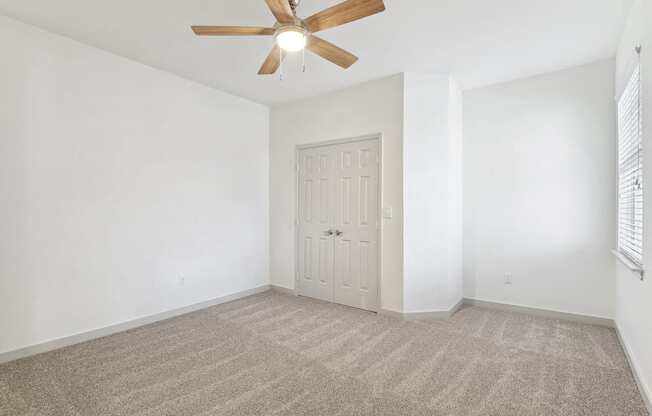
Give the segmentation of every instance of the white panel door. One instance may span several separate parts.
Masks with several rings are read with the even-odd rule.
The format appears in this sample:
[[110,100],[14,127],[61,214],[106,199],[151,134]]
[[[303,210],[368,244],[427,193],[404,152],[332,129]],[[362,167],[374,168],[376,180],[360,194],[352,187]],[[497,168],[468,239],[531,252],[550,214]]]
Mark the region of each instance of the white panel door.
[[378,140],[367,140],[306,149],[299,151],[298,196],[298,238],[297,245],[299,294],[367,310],[377,310],[378,266],[379,145]]
[[332,276],[333,272],[334,192],[334,154],[332,146],[302,150],[299,154],[298,215],[298,262],[299,294],[333,302],[333,283]]
[[379,157],[379,144],[377,140],[370,140],[343,144],[336,146],[335,186],[336,190],[335,201],[336,206],[335,219],[336,234],[334,240],[334,302],[369,310],[377,310],[378,266],[378,239]]

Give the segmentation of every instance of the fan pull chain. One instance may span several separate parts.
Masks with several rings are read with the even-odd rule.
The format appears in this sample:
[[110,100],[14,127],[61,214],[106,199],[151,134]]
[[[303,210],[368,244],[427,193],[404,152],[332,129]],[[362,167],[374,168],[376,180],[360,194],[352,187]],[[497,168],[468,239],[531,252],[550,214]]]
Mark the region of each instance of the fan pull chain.
[[305,46],[302,50],[302,72],[305,73],[306,71],[305,54]]
[[279,49],[279,53],[280,69],[279,68],[280,81],[283,81],[283,51],[280,47]]

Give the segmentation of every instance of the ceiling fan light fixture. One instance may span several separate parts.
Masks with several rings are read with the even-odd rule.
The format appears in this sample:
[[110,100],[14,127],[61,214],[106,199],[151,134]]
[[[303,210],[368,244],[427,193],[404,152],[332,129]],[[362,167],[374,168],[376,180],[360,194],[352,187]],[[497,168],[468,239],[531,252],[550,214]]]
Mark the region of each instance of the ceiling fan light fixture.
[[345,69],[354,64],[358,59],[355,55],[329,42],[314,35],[318,32],[350,23],[385,11],[385,6],[383,0],[340,0],[340,3],[316,13],[304,19],[296,15],[298,6],[304,2],[300,0],[264,0],[271,14],[276,18],[276,22],[271,26],[264,27],[258,26],[191,26],[192,31],[199,36],[274,36],[274,44],[264,61],[258,72],[259,75],[272,75],[282,68],[282,63],[287,53],[294,52],[302,52],[303,66],[305,72],[305,51],[307,50]]
[[276,35],[275,39],[279,47],[286,52],[295,52],[300,51],[305,48],[307,40],[305,30],[299,27],[290,26],[279,30]]

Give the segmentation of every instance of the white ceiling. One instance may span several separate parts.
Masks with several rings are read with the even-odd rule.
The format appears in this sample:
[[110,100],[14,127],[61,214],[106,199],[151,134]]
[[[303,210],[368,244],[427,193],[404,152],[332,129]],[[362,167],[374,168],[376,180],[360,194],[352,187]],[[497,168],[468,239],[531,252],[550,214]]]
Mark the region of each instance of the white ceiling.
[[[347,71],[312,55],[306,54],[308,70],[305,74],[299,71],[299,56],[285,60],[285,78],[282,82],[275,76],[258,76],[257,71],[270,49],[272,38],[265,37],[197,38],[190,31],[190,24],[239,25],[272,25],[274,20],[262,0],[0,0],[0,13],[80,41],[234,94],[267,104],[279,103],[318,94],[404,71],[432,71],[451,72],[465,89],[532,75],[608,58],[614,56],[626,13],[632,0],[385,0],[387,11],[347,25],[322,32],[320,36],[356,54],[361,59]],[[297,15],[305,17],[339,2],[335,0],[303,0]]]

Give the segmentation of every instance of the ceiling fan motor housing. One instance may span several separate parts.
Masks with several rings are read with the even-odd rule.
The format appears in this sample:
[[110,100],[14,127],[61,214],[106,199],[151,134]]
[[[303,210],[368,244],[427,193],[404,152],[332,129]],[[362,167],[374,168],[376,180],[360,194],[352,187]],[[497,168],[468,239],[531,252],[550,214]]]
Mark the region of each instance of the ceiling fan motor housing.
[[296,15],[296,10],[299,6],[301,2],[301,0],[289,0],[289,1],[290,6],[292,10]]

